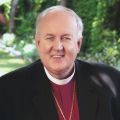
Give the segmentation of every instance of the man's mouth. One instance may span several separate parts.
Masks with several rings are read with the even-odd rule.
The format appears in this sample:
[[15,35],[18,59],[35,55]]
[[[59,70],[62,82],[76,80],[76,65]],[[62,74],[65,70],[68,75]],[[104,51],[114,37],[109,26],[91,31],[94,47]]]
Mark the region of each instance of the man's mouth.
[[60,58],[64,57],[64,55],[52,55],[53,58]]

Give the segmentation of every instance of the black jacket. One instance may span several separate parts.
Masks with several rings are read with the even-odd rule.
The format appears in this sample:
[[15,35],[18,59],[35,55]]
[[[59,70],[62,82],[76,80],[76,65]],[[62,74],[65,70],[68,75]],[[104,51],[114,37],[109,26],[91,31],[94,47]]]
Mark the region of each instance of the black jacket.
[[[5,75],[0,78],[0,120],[58,120],[58,116],[55,105],[54,104],[54,99],[52,95],[50,84],[48,79],[43,68],[43,66],[40,60],[39,60],[34,63],[26,67],[17,70],[12,72]],[[78,99],[78,102],[80,114],[80,120],[120,120],[120,72],[113,68],[104,65],[87,63],[82,61],[76,60],[76,69],[75,78],[77,85],[76,91]]]

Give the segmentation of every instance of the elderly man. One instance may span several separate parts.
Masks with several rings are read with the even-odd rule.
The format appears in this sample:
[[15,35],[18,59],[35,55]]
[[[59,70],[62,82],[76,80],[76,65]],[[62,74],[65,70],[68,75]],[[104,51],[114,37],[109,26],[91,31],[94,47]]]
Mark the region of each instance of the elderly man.
[[0,120],[120,120],[120,72],[108,66],[99,64],[92,64],[75,59],[80,50],[82,42],[82,38],[83,26],[81,18],[78,17],[75,12],[70,9],[60,6],[54,6],[45,10],[37,16],[35,40],[37,49],[41,60],[39,60],[26,67],[19,69],[1,77],[0,80]]

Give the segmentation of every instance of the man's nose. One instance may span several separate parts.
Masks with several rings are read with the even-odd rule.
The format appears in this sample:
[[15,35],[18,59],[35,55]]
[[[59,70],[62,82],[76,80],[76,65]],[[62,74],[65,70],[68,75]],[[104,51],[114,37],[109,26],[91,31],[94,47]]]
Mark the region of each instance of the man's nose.
[[53,46],[55,50],[63,50],[63,44],[59,38],[57,38],[54,42],[54,46]]

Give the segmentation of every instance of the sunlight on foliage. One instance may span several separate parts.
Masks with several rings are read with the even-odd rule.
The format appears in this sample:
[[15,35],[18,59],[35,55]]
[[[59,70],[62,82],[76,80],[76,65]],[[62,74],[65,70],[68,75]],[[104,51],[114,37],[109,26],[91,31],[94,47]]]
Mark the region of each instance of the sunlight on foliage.
[[[72,5],[71,6],[71,8],[82,18],[84,25],[84,34],[83,32],[84,41],[83,50],[82,48],[81,52],[78,57],[85,60],[92,61],[103,62],[113,66],[119,66],[120,64],[120,52],[119,54],[120,48],[120,28],[117,23],[117,27],[113,25],[116,24],[116,22],[111,20],[119,18],[119,15],[115,16],[118,9],[117,10],[118,1],[120,0],[86,0],[77,0],[73,0],[71,4],[69,1],[68,6]],[[18,57],[31,62],[37,59],[38,58],[36,50],[34,45],[35,23],[37,15],[44,9],[46,8],[60,3],[60,0],[28,0],[28,2],[19,1],[19,4],[17,5],[16,14],[14,20],[15,24],[14,35],[11,35],[11,33],[8,33],[9,24],[8,23],[6,28],[6,32],[0,34],[0,47],[7,47],[4,50],[6,53],[15,57],[18,58]],[[5,11],[4,10],[4,15],[7,16],[8,22],[10,19],[10,12],[11,4],[10,4],[12,0],[0,0],[0,5],[4,7]],[[4,54],[0,53],[0,57],[4,59]],[[13,59],[14,63],[16,62]],[[15,60],[18,62],[20,61]]]
[[8,3],[9,3],[13,0],[0,0],[0,5]]
[[15,36],[16,37],[14,33],[4,33],[2,37],[2,43],[7,45],[8,46],[12,46],[15,40]]

